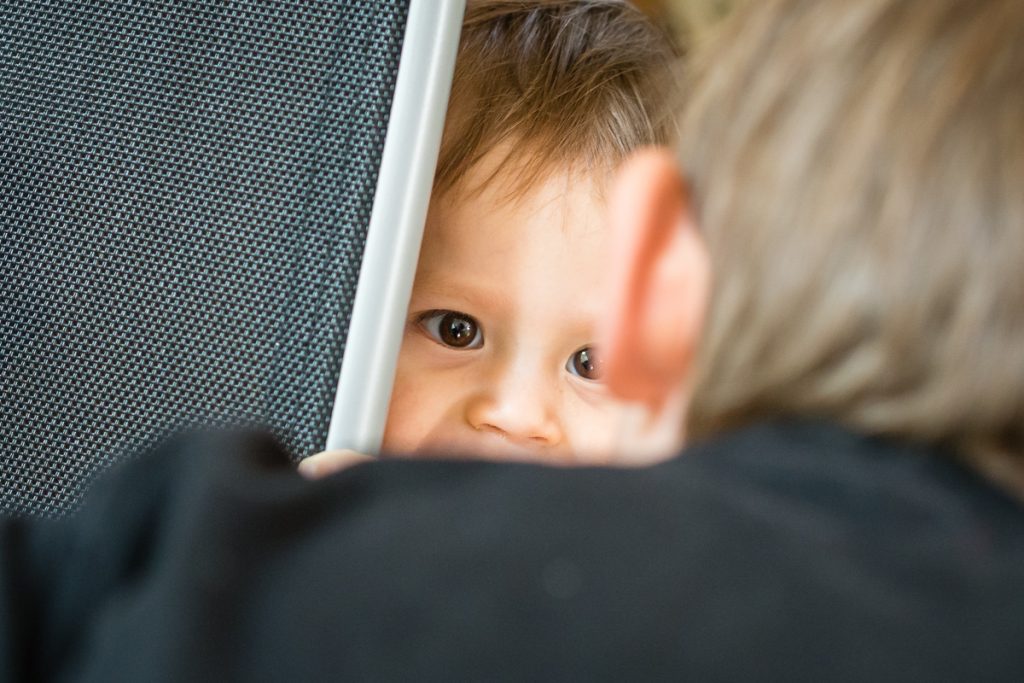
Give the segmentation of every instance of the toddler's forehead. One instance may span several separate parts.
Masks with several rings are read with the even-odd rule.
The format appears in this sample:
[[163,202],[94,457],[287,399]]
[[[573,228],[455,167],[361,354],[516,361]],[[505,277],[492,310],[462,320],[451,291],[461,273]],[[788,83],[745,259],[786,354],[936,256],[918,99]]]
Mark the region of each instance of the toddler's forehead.
[[501,142],[472,165],[466,173],[451,186],[435,195],[432,202],[444,204],[450,209],[466,203],[483,199],[483,203],[495,206],[527,202],[543,198],[553,200],[565,194],[567,186],[584,185],[596,192],[595,200],[603,204],[615,169],[607,163],[599,164],[583,158],[568,160],[551,159],[534,144],[518,140]]
[[484,184],[456,186],[432,203],[428,222],[426,239],[478,239],[481,232],[498,230],[525,239],[530,235],[536,237],[538,228],[543,232],[551,231],[583,235],[603,232],[606,225],[605,177],[582,173],[574,169],[558,169],[529,185],[510,190],[501,171]]

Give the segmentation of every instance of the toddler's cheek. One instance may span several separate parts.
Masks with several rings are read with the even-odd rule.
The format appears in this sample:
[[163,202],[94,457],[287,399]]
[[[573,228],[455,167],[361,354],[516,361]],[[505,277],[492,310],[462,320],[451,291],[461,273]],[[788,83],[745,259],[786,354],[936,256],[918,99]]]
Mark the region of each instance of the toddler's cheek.
[[572,463],[580,466],[603,465],[614,464],[622,455],[618,453],[620,426],[625,415],[624,408],[615,402],[597,409],[592,409],[574,416],[569,446],[572,450]]
[[436,388],[423,378],[430,375],[425,371],[424,363],[415,351],[415,344],[410,344],[410,339],[406,338],[403,343],[400,354],[391,396],[382,444],[382,453],[405,454],[415,451],[424,437],[429,421],[428,413],[437,402]]
[[412,410],[395,409],[393,402],[393,407],[389,414],[382,442],[382,452],[389,454],[411,454],[417,450],[424,437],[423,430],[420,426],[423,417]]
[[649,409],[638,404],[630,404],[623,409],[618,424],[618,429],[614,439],[613,454],[609,464],[626,467],[637,467],[653,465],[675,457],[681,450],[685,441],[683,428],[685,420],[686,396],[680,393],[669,399],[660,411],[652,413]]
[[682,411],[673,408],[660,415],[653,415],[640,405],[614,402],[580,416],[574,421],[572,445],[573,454],[572,463],[583,466],[598,465],[621,467],[640,467],[653,465],[675,456],[682,446]]
[[415,450],[422,438],[422,427],[423,415],[420,414],[422,403],[417,402],[415,396],[410,396],[408,391],[400,383],[396,383],[393,392],[382,442],[382,453],[410,453]]

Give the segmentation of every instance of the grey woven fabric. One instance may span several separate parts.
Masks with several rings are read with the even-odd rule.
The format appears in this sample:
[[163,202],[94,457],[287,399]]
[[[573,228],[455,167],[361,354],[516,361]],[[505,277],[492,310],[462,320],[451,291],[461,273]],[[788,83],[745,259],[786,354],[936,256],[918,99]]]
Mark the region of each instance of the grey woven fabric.
[[0,511],[52,517],[73,509],[90,479],[103,467],[183,426],[257,423],[272,427],[296,457],[323,447],[367,228],[407,15],[407,0],[172,2],[91,3],[21,0],[2,4],[0,19],[0,263],[3,275],[0,315],[0,427],[3,445],[0,475]]

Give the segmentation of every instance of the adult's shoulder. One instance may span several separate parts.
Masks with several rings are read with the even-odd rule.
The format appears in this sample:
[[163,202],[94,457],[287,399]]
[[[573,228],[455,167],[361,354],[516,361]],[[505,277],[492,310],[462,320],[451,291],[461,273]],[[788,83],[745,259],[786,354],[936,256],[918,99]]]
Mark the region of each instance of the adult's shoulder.
[[[1021,543],[1005,532],[1021,519],[1013,503],[989,501],[989,489],[915,449],[862,437],[829,425],[759,425],[695,446],[669,462],[643,470],[563,470],[530,466],[432,462],[371,462],[311,484],[296,475],[269,438],[215,438],[180,444],[110,480],[75,521],[95,539],[109,531],[107,543],[72,543],[58,574],[66,601],[32,618],[54,624],[42,650],[66,653],[47,661],[75,662],[97,680],[229,678],[616,679],[700,676],[743,678],[780,674],[794,661],[812,678],[862,678],[895,671],[938,679],[992,659],[985,619],[1011,619],[1021,576]],[[965,622],[976,629],[971,639],[957,638]]]

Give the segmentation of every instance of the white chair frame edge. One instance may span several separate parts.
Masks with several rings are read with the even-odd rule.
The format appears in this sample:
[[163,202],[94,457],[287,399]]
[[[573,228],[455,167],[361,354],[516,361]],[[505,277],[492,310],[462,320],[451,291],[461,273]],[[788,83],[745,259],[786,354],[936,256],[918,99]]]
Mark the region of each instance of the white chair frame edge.
[[374,455],[380,451],[396,368],[445,119],[466,0],[411,0],[392,104],[365,247],[325,448],[331,450],[344,448]]

